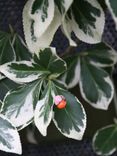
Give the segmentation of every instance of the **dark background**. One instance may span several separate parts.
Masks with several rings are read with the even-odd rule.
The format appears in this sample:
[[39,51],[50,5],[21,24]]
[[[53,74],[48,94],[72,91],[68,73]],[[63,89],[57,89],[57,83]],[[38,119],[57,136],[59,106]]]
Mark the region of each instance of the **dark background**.
[[[97,110],[93,108],[88,104],[83,101],[80,94],[78,86],[75,87],[75,88],[71,90],[81,101],[84,105],[85,109],[86,110],[88,119],[87,124],[87,129],[84,138],[84,140],[80,142],[78,141],[74,141],[70,139],[67,139],[60,134],[56,129],[52,123],[50,126],[48,132],[48,136],[45,138],[40,135],[36,130],[35,135],[39,143],[39,145],[35,145],[27,143],[26,135],[27,129],[24,129],[24,130],[20,132],[22,141],[23,143],[23,154],[22,156],[71,156],[95,156],[95,155],[91,147],[91,138],[97,129],[98,129],[106,125],[111,124],[113,123],[113,119],[115,116],[115,112],[113,102],[111,103],[108,111],[105,111]],[[0,0],[0,30],[7,31],[9,31],[9,24],[12,26],[15,31],[23,37],[22,22],[22,13],[23,7],[26,1],[27,0]],[[111,16],[109,12],[105,10],[106,16],[106,24],[103,36],[103,40],[109,44],[116,50],[117,50],[117,33],[115,30],[115,26]],[[58,53],[64,52],[65,50],[68,46],[68,42],[66,38],[63,35],[59,29],[54,37],[54,41],[52,42],[52,46],[56,46]],[[86,50],[88,48],[92,46],[82,42],[80,42],[80,46],[76,48],[78,52],[82,50]],[[117,86],[117,73],[115,69],[113,76],[115,81],[115,86]],[[8,154],[4,152],[0,152],[0,156],[16,156],[13,154]],[[117,153],[114,155],[117,156]]]

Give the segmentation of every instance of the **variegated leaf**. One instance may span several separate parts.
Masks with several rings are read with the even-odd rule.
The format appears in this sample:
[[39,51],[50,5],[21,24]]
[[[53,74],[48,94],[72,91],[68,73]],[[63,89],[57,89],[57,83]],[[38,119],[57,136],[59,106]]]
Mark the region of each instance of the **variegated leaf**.
[[15,83],[14,82],[7,78],[5,78],[1,80],[0,83],[0,98],[3,102],[3,100],[7,92],[13,89],[18,87],[20,85]]
[[43,136],[46,136],[47,134],[47,128],[49,125],[52,119],[53,115],[53,98],[52,94],[53,94],[51,89],[51,85],[49,84],[48,83],[46,90],[45,88],[44,94],[45,94],[42,100],[39,100],[36,106],[34,117],[35,124],[38,129]]
[[31,82],[37,79],[41,76],[45,74],[49,74],[49,72],[42,67],[34,63],[32,63],[28,61],[20,61],[18,62],[13,62],[7,63],[1,66],[0,67],[0,72],[4,74],[7,77],[13,81],[17,83],[26,83]]
[[16,57],[15,54],[11,41],[11,35],[8,33],[0,31],[0,65],[1,65],[8,62],[15,60]]
[[40,90],[41,90],[42,81],[37,80],[37,81],[31,83],[18,88],[8,92],[6,96],[3,101],[3,104],[1,112],[11,120],[14,125],[19,129],[21,129],[25,127],[32,121],[34,114],[34,107],[37,102],[39,99]]
[[34,58],[33,59],[35,63],[41,66],[47,70],[51,73],[50,76],[50,78],[55,78],[59,76],[61,74],[66,70],[66,65],[65,61],[60,58],[56,53],[55,49],[45,48],[47,49],[41,50],[40,51],[40,52],[36,54],[34,54]]
[[67,68],[66,72],[62,75],[61,79],[67,86],[67,88],[73,88],[74,87],[78,84],[80,76],[80,59],[76,56],[71,56],[73,57],[69,57],[65,59],[65,60],[67,64]]
[[1,115],[0,116],[0,150],[7,152],[13,153],[22,154],[22,149],[19,135],[16,129],[12,124],[5,116]]
[[102,109],[107,110],[110,103],[113,97],[114,93],[113,83],[112,82],[110,78],[108,73],[104,70],[91,64],[90,63],[87,59],[81,58],[81,69],[79,85],[80,85],[80,90],[83,98],[90,104],[94,107],[100,109]]
[[74,0],[71,10],[69,10],[66,20],[67,25],[71,25],[70,26],[66,26],[70,29],[67,31],[73,30],[73,31],[78,38],[83,41],[89,43],[97,43],[101,41],[102,35],[104,28],[105,19],[103,10],[102,9],[97,0]]
[[67,19],[68,17],[67,16],[67,12],[71,6],[73,2],[73,0],[58,0],[60,1],[56,0],[55,1],[56,5],[57,5],[62,17],[61,16],[62,22],[62,26],[61,27],[63,32],[66,36],[68,39],[70,43],[70,45],[75,46],[76,46],[76,43],[71,39],[71,35],[72,29],[70,24]]
[[110,47],[102,43],[98,43],[100,44],[97,44],[85,52],[87,55],[87,56],[92,64],[96,66],[102,67],[106,67],[113,66],[116,62],[117,64],[117,53]]
[[59,109],[55,106],[54,110],[54,114],[53,119],[55,125],[60,132],[65,136],[69,138],[71,138],[77,140],[81,140],[83,136],[84,132],[86,128],[86,115],[83,107],[76,97],[75,97],[70,93],[69,92],[58,87],[55,87],[54,90],[56,94],[57,95],[61,95],[65,97],[67,104],[65,108],[63,109]]
[[27,48],[22,38],[20,38],[22,37],[17,34],[14,35],[13,43],[14,51],[15,49],[16,59],[17,61],[26,60],[30,60],[31,56],[31,54]]
[[60,26],[61,22],[60,14],[57,8],[55,8],[55,5],[53,0],[43,0],[39,1],[35,0],[29,0],[26,4],[23,11],[23,19],[24,31],[26,42],[30,51],[33,52],[38,52],[41,47],[48,47],[52,41],[54,35],[59,26]]
[[117,1],[115,0],[106,0],[106,3],[109,9],[110,10],[113,17],[115,21],[116,25],[116,30],[117,28]]
[[97,131],[93,138],[93,146],[94,150],[97,154],[103,156],[101,155],[107,156],[112,155],[117,149],[117,125],[115,124],[116,125],[112,124],[114,125],[110,125],[100,129],[100,130]]

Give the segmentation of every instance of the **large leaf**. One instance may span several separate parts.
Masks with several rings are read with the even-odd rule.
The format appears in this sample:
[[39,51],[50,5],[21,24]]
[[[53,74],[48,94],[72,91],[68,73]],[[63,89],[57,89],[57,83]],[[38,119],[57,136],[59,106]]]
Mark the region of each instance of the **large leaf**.
[[61,95],[65,97],[67,104],[65,108],[63,109],[58,109],[56,106],[54,109],[54,113],[53,120],[58,130],[64,135],[69,138],[75,139],[77,140],[81,140],[83,136],[86,126],[86,115],[83,107],[76,97],[75,97],[70,93],[67,91],[60,88],[56,86],[54,86],[54,90],[56,95]]
[[110,103],[113,97],[114,91],[113,85],[108,73],[104,70],[89,63],[88,59],[81,58],[81,69],[79,85],[80,85],[80,90],[83,98],[90,104],[94,107],[97,108],[107,110]]
[[52,119],[53,115],[53,107],[54,101],[53,103],[53,98],[52,93],[53,95],[51,88],[51,83],[49,83],[46,88],[44,92],[43,99],[38,101],[38,102],[36,106],[34,118],[35,124],[38,129],[43,136],[46,136],[47,134],[47,128],[49,125]]
[[5,98],[4,99],[2,108],[1,112],[10,119],[15,126],[19,128],[20,126],[20,129],[23,128],[29,124],[33,118],[34,114],[34,107],[37,102],[39,99],[40,90],[41,90],[42,81],[37,80],[37,81],[31,83],[18,88],[8,92]]
[[17,83],[26,83],[31,82],[37,79],[41,76],[45,74],[49,74],[49,72],[39,65],[28,61],[20,61],[18,62],[13,62],[7,63],[1,66],[0,68],[0,72],[1,72],[7,77],[13,81]]
[[102,43],[98,43],[100,44],[97,44],[90,49],[86,51],[86,53],[90,60],[90,62],[96,66],[102,67],[106,67],[113,66],[117,61],[117,54],[113,49],[106,45]]
[[97,154],[107,156],[113,154],[117,149],[117,125],[115,124],[116,125],[111,125],[103,128],[97,131],[95,135],[94,134],[93,143],[93,147],[95,151]]
[[61,78],[63,82],[65,82],[67,86],[67,88],[72,88],[76,86],[78,84],[80,76],[80,61],[78,57],[76,56],[70,56],[72,57],[67,57],[65,60],[67,64],[67,69],[65,73],[63,74]]
[[32,24],[31,24],[33,28],[31,29],[34,30],[34,36],[38,38],[44,33],[52,21],[54,17],[54,11],[55,7],[54,4],[54,0],[32,0],[34,1],[29,0],[28,3],[30,3],[30,8],[28,8],[29,12],[32,22]]
[[38,52],[41,46],[42,47],[48,47],[52,41],[54,35],[59,26],[60,26],[61,22],[60,14],[57,8],[55,8],[54,1],[52,0],[40,0],[42,1],[34,0],[29,0],[26,4],[23,11],[23,19],[24,31],[26,42],[30,51],[33,52]]
[[15,55],[14,50],[11,43],[11,35],[8,33],[0,31],[0,65],[1,65],[8,62],[15,60]]
[[70,29],[73,30],[73,31],[78,38],[83,41],[89,43],[97,43],[101,41],[102,35],[104,28],[105,19],[103,10],[102,9],[97,0],[74,0],[71,10],[69,10],[66,22],[68,26],[65,28],[69,30],[67,31],[70,32]]
[[56,77],[63,73],[66,69],[66,65],[65,61],[64,61],[56,54],[55,49],[46,48],[46,50],[45,48],[42,52],[42,50],[38,53],[34,55],[34,62],[41,66],[47,70],[50,71],[51,75],[49,76],[54,77]]
[[14,40],[13,45],[15,52],[16,56],[16,60],[20,61],[23,60],[30,60],[31,56],[31,54],[27,48],[22,38],[17,34],[14,35]]
[[20,139],[19,135],[16,129],[12,124],[5,116],[1,115],[0,116],[0,150],[7,152],[13,153],[22,154],[22,151]]
[[117,1],[115,0],[106,0],[106,3],[108,7],[111,12],[114,19],[116,23],[116,30],[117,28]]

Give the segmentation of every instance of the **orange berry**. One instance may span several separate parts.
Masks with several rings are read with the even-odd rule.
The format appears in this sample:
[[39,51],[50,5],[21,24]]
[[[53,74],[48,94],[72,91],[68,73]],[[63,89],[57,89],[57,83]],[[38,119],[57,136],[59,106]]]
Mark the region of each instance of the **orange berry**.
[[62,100],[57,106],[57,108],[62,109],[66,107],[66,100]]

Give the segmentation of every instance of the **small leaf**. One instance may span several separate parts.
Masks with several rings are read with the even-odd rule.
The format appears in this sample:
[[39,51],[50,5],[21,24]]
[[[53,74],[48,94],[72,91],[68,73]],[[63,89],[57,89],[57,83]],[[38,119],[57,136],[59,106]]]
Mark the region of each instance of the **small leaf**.
[[17,128],[20,127],[21,130],[22,126],[24,128],[29,123],[30,123],[33,118],[34,114],[34,107],[37,102],[39,98],[39,97],[35,96],[38,95],[40,92],[42,83],[40,79],[40,81],[36,81],[32,83],[22,86],[14,90],[8,92],[5,98],[4,99],[2,108],[1,113],[8,117]]
[[106,3],[113,17],[116,24],[116,30],[117,28],[117,1],[115,0],[106,0]]
[[64,60],[63,60],[56,54],[55,49],[46,48],[46,50],[45,48],[42,52],[42,50],[37,54],[35,54],[33,59],[35,60],[33,61],[47,70],[50,71],[51,75],[51,77],[54,76],[52,77],[57,77],[61,74],[66,70],[66,64]]
[[38,129],[43,136],[46,136],[47,134],[47,128],[49,125],[52,119],[53,115],[53,98],[51,89],[51,85],[47,85],[47,87],[44,92],[45,92],[44,95],[43,99],[38,101],[37,105],[36,106],[34,118],[35,124]]
[[0,82],[0,89],[1,87],[0,92],[0,98],[2,101],[7,92],[13,89],[14,89],[19,86],[19,85],[10,80],[11,79],[6,78],[4,80],[3,78]]
[[5,32],[0,31],[0,65],[1,65],[8,62],[15,60],[16,57],[14,51],[13,47],[11,43],[11,35]]
[[[56,31],[60,25],[61,23],[61,19],[60,14],[57,8],[55,8],[54,1],[52,0],[43,1],[42,3],[42,0],[39,2],[36,0],[34,4],[34,0],[28,0],[28,1],[25,6],[23,12],[23,19],[24,31],[26,42],[30,51],[34,53],[34,52],[38,52],[40,50],[41,46],[42,48],[47,47],[51,44],[53,38]],[[31,13],[31,9],[32,11],[32,4],[33,6],[33,14],[34,12],[36,13],[33,16]],[[36,10],[37,6],[39,6],[38,7],[37,11],[35,12],[35,8]],[[45,7],[43,11],[42,8],[44,7]],[[44,12],[44,16],[42,16],[43,14]],[[36,4],[38,3],[38,5],[37,5]],[[45,6],[44,4],[45,2]],[[41,21],[40,19],[41,17]],[[45,21],[42,21],[43,20]]]
[[31,54],[27,48],[22,38],[17,34],[16,33],[14,37],[14,41],[13,45],[16,55],[16,59],[17,61],[26,60],[30,60],[31,56]]
[[98,67],[94,66],[86,59],[81,58],[81,71],[79,84],[80,86],[80,90],[83,98],[90,104],[94,107],[100,109],[102,109],[107,110],[110,103],[113,97],[114,91],[113,85],[108,73],[104,70]]
[[61,95],[65,97],[67,103],[65,108],[63,109],[58,109],[56,106],[54,109],[54,115],[53,120],[55,125],[60,132],[65,136],[69,138],[75,139],[77,140],[81,140],[83,136],[86,126],[86,115],[83,107],[80,103],[77,98],[72,95],[72,94],[67,91],[57,87],[56,88],[55,86],[54,91],[56,94],[57,95]]
[[67,20],[65,21],[69,26],[66,27],[66,29],[68,28],[69,29],[68,32],[73,30],[73,31],[78,38],[83,41],[87,43],[97,43],[101,41],[102,35],[104,29],[105,19],[104,13],[102,9],[97,0],[86,0],[74,0],[71,8],[68,13],[67,17],[66,18]]
[[93,143],[93,147],[95,151],[97,154],[107,156],[113,154],[117,149],[117,125],[110,125],[108,126],[107,126],[97,131],[95,135],[94,134]]
[[80,76],[80,59],[76,56],[71,56],[73,57],[69,57],[65,59],[65,60],[67,64],[67,69],[65,73],[63,74],[61,78],[63,82],[65,82],[67,86],[67,88],[72,88],[76,86],[78,84]]
[[59,10],[62,17],[61,16],[62,20],[62,26],[61,27],[64,34],[65,34],[69,41],[71,46],[76,46],[76,44],[71,38],[71,34],[72,30],[70,22],[68,22],[68,18],[67,13],[71,6],[73,2],[73,0],[58,0],[60,1],[56,0],[55,1],[55,2]]
[[1,66],[0,68],[0,72],[1,72],[7,77],[13,81],[17,83],[26,83],[31,82],[37,79],[40,79],[38,78],[45,74],[49,74],[49,72],[42,67],[34,63],[32,63],[28,61],[20,61],[18,62],[13,62],[7,63]]
[[113,66],[117,61],[117,54],[113,49],[106,45],[102,43],[98,43],[100,44],[97,44],[90,49],[86,51],[87,55],[89,58],[91,63],[95,65],[96,66],[102,67],[106,67]]
[[19,135],[16,129],[6,117],[2,115],[0,115],[0,150],[7,152],[19,154],[22,154],[22,149]]

